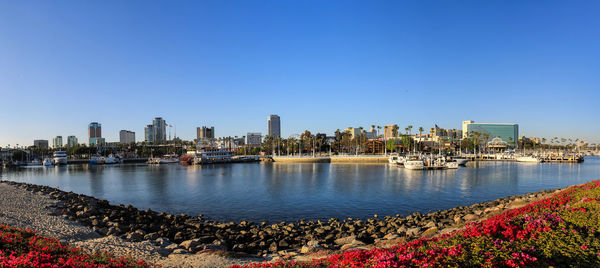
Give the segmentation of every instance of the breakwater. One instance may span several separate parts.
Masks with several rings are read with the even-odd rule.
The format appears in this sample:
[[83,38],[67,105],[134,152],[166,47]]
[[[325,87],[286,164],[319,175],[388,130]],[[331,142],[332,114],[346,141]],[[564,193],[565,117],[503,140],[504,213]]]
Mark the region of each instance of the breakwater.
[[55,209],[56,214],[90,227],[99,234],[106,236],[114,235],[133,241],[147,240],[156,244],[165,245],[164,251],[183,253],[194,253],[207,250],[225,250],[260,255],[275,254],[279,255],[309,253],[320,250],[343,250],[353,248],[367,248],[385,241],[411,240],[424,236],[430,236],[455,230],[463,226],[465,222],[478,220],[507,209],[515,208],[553,192],[549,190],[518,196],[507,197],[487,202],[424,214],[416,213],[406,216],[390,216],[380,217],[376,215],[369,219],[330,219],[326,221],[304,221],[268,223],[253,223],[248,221],[234,222],[220,222],[211,220],[201,215],[175,215],[149,210],[140,210],[130,205],[112,205],[107,201],[84,195],[59,190],[53,187],[7,181],[3,182],[25,190],[44,194],[60,201]]
[[264,158],[263,157],[264,161],[274,162],[289,163],[388,163],[388,156],[375,155],[371,156],[367,155],[361,155],[359,156],[317,156],[313,157],[307,156],[308,157],[300,156],[276,156]]

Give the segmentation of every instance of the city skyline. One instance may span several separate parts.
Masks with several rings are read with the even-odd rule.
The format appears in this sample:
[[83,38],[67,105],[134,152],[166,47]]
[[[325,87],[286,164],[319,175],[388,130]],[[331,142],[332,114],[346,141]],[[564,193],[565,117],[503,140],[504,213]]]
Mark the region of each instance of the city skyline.
[[31,145],[33,140],[75,136],[82,142],[87,139],[85,126],[93,121],[101,122],[105,141],[119,141],[119,130],[126,129],[136,132],[140,141],[149,119],[160,116],[177,128],[177,135],[188,140],[195,138],[197,126],[214,126],[220,136],[244,136],[249,132],[269,133],[264,118],[275,113],[285,122],[280,131],[283,138],[307,130],[331,134],[338,128],[396,124],[400,126],[460,128],[462,121],[516,123],[524,136],[579,138],[592,143],[600,143],[600,125],[596,124],[600,108],[596,103],[600,96],[600,36],[594,34],[600,25],[596,12],[600,6],[596,1],[561,2],[548,0],[543,6],[528,2],[488,2],[468,1],[460,6],[441,1],[423,2],[351,2],[345,1],[311,2],[217,2],[173,3],[167,6],[154,2],[85,3],[70,1],[56,3],[0,2],[0,53],[0,90],[6,115],[0,118],[0,145]]

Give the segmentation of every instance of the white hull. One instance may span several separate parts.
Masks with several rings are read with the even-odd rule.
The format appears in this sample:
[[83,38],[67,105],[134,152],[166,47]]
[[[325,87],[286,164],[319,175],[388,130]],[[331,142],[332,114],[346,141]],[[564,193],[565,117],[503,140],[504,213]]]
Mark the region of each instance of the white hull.
[[54,163],[52,163],[52,159],[46,158],[45,160],[44,158],[43,165],[46,166],[50,166]]
[[171,159],[159,159],[158,162],[160,164],[165,164],[178,163],[179,161],[179,159],[173,158]]
[[515,160],[518,162],[527,162],[538,163],[542,162],[542,159],[535,157],[527,156],[523,156],[525,157],[519,157]]
[[105,158],[104,164],[115,164],[119,163],[119,160],[116,158],[112,157],[109,157]]
[[458,159],[454,159],[458,164],[459,165],[465,165],[468,161],[469,163],[469,159],[456,158]]
[[65,157],[57,157],[53,158],[53,163],[56,165],[66,165],[68,163],[68,159]]
[[445,165],[446,168],[451,169],[458,169],[459,165],[459,162],[446,162]]
[[406,169],[415,170],[420,170],[424,169],[424,165],[423,161],[417,160],[411,160],[404,162],[404,166]]

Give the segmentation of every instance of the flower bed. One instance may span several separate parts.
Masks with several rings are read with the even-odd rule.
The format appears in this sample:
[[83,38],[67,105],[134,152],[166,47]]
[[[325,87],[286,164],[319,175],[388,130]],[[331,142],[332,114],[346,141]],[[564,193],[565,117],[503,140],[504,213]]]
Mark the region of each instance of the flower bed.
[[21,229],[0,225],[0,267],[149,267],[151,266],[143,261],[135,261],[129,258],[116,258],[106,253],[96,254],[91,255],[83,253],[80,249],[74,248],[61,244],[59,241],[38,235],[32,230]]
[[387,248],[378,248],[370,250],[355,250],[303,263],[282,261],[271,263],[250,264],[245,267],[400,267],[515,267],[532,266],[539,267],[555,266],[600,267],[600,180],[581,185],[570,187],[548,198],[530,204],[521,208],[508,211],[478,223],[470,223],[464,229],[430,239],[425,238]]

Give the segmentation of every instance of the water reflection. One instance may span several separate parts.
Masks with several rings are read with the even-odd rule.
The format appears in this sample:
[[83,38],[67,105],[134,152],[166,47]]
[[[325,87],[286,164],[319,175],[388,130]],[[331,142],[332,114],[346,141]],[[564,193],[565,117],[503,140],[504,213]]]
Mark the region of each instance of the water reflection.
[[486,201],[506,196],[582,183],[600,177],[600,159],[588,157],[583,164],[532,164],[501,162],[477,162],[456,170],[438,170],[424,171],[408,170],[384,164],[338,164],[318,163],[284,164],[280,163],[191,166],[169,165],[120,165],[108,166],[78,165],[54,167],[23,168],[0,171],[0,178],[48,185],[109,200],[117,204],[132,204],[139,208],[175,213],[204,214],[217,220],[237,220],[248,219],[253,221],[274,220],[322,219],[330,217],[344,218],[348,217],[363,218],[377,214],[382,215],[407,214],[417,211],[425,212]]

